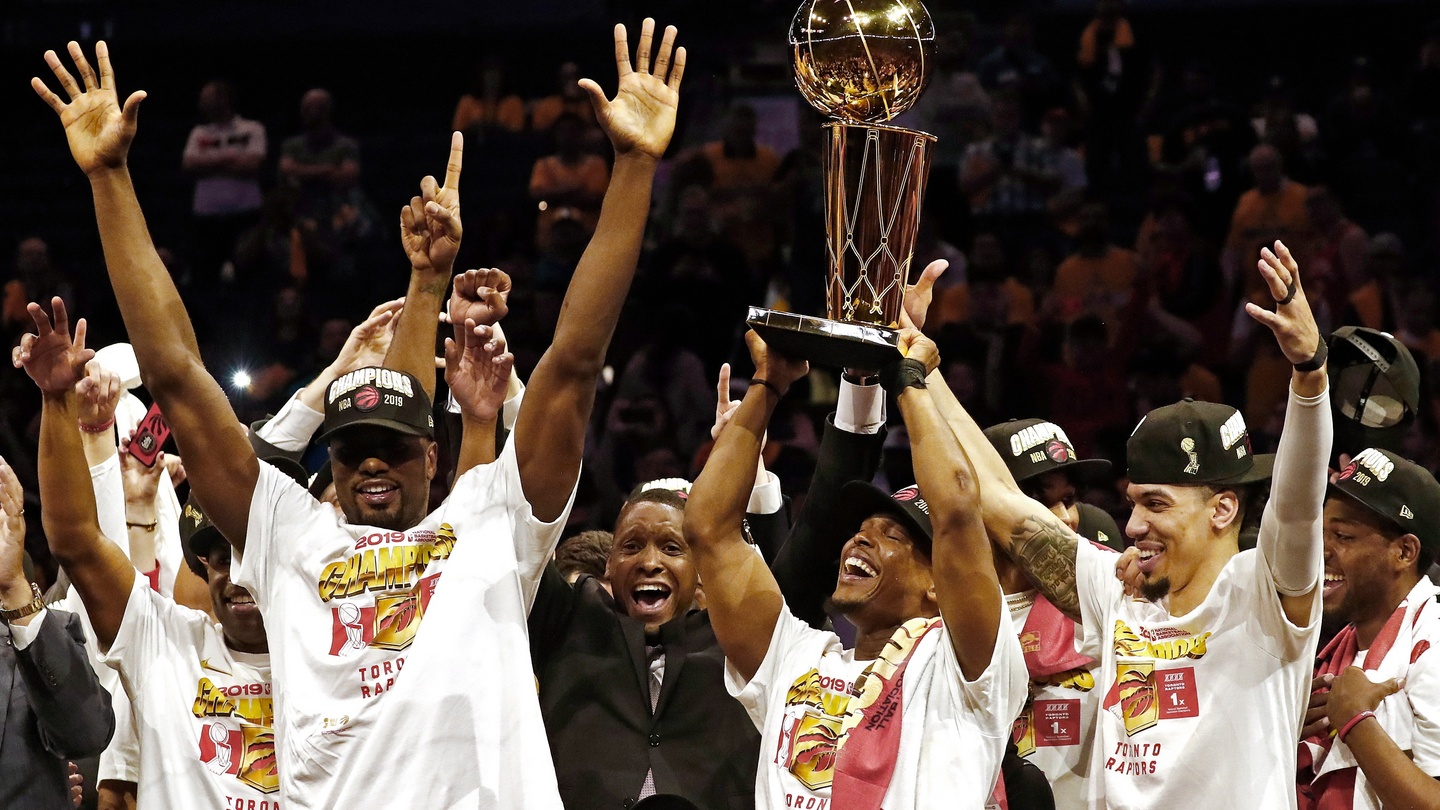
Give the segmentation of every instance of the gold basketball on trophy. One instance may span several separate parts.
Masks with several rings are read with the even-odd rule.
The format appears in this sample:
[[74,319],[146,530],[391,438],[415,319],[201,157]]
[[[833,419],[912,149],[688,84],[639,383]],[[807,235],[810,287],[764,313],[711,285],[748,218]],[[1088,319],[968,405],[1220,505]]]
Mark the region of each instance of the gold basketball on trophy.
[[822,113],[851,123],[872,124],[888,121],[912,107],[928,82],[933,64],[934,29],[927,9],[917,0],[805,0],[797,11],[790,30],[794,73],[801,94]]

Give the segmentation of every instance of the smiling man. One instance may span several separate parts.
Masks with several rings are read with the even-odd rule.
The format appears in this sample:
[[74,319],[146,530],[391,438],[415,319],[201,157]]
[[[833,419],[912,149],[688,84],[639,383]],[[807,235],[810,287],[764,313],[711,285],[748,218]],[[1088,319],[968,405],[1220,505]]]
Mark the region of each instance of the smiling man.
[[1012,723],[1026,696],[1026,675],[1019,645],[1006,613],[988,542],[979,519],[977,486],[970,463],[924,388],[926,374],[939,364],[934,344],[912,329],[901,333],[905,358],[886,377],[886,389],[896,394],[909,434],[918,484],[889,496],[865,482],[850,482],[842,491],[845,506],[837,520],[851,536],[843,545],[830,607],[854,624],[858,635],[854,649],[844,649],[836,633],[814,629],[792,613],[773,574],[743,541],[744,475],[756,465],[768,421],[785,390],[807,372],[807,365],[773,354],[753,331],[746,336],[758,372],[738,411],[722,433],[694,489],[684,528],[703,580],[713,628],[726,657],[728,686],[763,735],[755,796],[757,808],[833,807],[857,810],[984,807],[991,796]]
[[[1083,541],[1043,505],[1025,496],[981,430],[947,392],[942,407],[977,464],[986,527],[992,541],[1011,556],[1052,604],[1083,624],[1085,652],[1099,659],[1096,688],[1103,691],[1085,806],[1096,808],[1211,807],[1294,808],[1295,731],[1301,722],[1320,619],[1321,519],[1331,432],[1322,340],[1299,281],[1299,268],[1280,243],[1258,263],[1277,309],[1247,305],[1248,314],[1269,328],[1293,368],[1284,431],[1275,457],[1255,457],[1242,416],[1229,406],[1187,401],[1157,409],[1140,421],[1129,442],[1129,496],[1135,504],[1125,530],[1136,545],[1118,557]],[[1262,514],[1257,548],[1241,552],[1239,542],[1250,488],[1269,477],[1273,466],[1275,484]],[[1127,585],[1146,595],[1142,600],[1127,593]]]
[[1388,451],[1370,447],[1357,455],[1336,478],[1324,508],[1325,556],[1324,610],[1327,618],[1347,623],[1318,656],[1312,715],[1300,747],[1299,794],[1303,810],[1336,807],[1377,810],[1382,807],[1435,807],[1440,803],[1440,667],[1440,602],[1440,591],[1426,574],[1440,548],[1440,485],[1427,470]]

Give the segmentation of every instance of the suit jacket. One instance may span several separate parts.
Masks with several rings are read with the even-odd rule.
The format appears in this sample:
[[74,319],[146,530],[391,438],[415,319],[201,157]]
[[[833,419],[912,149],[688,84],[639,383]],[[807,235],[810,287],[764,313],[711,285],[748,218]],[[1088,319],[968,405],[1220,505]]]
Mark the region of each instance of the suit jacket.
[[833,413],[827,419],[818,454],[815,471],[805,502],[788,538],[773,560],[772,568],[791,613],[816,628],[822,628],[826,620],[824,603],[834,591],[838,576],[840,551],[858,527],[839,525],[835,515],[842,514],[841,487],[853,480],[871,481],[878,470],[886,431],[882,428],[877,434],[854,434],[836,428]]
[[109,693],[100,684],[86,656],[81,620],[74,614],[49,608],[35,640],[23,650],[15,649],[9,625],[0,621],[0,735],[0,808],[24,808],[28,810],[70,810],[67,761],[99,754],[108,745],[116,726]]
[[649,667],[644,626],[621,612],[598,581],[584,575],[571,587],[552,564],[545,572],[529,620],[530,639],[542,713],[547,730],[562,800],[567,808],[628,808],[636,801],[648,770],[653,770],[656,792],[682,795],[704,810],[750,810],[754,803],[759,734],[744,708],[728,695],[724,682],[724,658],[705,611],[693,610],[661,626],[659,637],[666,660],[657,707],[651,712]]

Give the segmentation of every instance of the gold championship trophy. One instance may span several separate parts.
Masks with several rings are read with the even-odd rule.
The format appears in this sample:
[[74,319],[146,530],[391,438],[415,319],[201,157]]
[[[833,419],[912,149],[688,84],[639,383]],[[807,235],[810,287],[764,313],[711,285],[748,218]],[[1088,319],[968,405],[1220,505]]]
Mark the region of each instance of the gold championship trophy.
[[804,0],[790,28],[795,78],[802,95],[817,109],[836,120],[825,124],[822,162],[825,179],[825,211],[828,248],[827,318],[750,307],[747,322],[769,345],[786,354],[831,367],[879,369],[897,357],[899,324],[935,136],[925,133],[882,124],[912,107],[926,86],[932,68],[933,28],[928,12],[918,0]]

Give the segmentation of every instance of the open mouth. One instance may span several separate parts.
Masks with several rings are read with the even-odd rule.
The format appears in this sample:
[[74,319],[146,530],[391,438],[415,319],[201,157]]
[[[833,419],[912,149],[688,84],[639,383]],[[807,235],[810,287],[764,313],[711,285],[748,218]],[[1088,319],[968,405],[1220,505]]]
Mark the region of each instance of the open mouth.
[[250,593],[242,591],[226,597],[225,601],[227,605],[233,612],[242,613],[247,613],[254,612],[258,610],[253,597]]
[[1345,584],[1345,577],[1340,574],[1327,571],[1324,573],[1323,590],[1322,597],[1328,597]]
[[669,586],[662,583],[645,583],[636,586],[631,593],[633,603],[638,612],[647,616],[657,615],[663,612],[672,597],[672,590]]
[[1151,575],[1159,565],[1165,554],[1164,547],[1156,544],[1137,544],[1136,547],[1139,552],[1138,566],[1143,574],[1147,576]]
[[867,561],[855,555],[850,555],[844,559],[841,566],[840,577],[842,581],[854,581],[878,577],[878,571]]
[[360,484],[355,490],[361,503],[374,507],[382,507],[398,501],[400,488],[392,482],[380,480],[373,480]]

